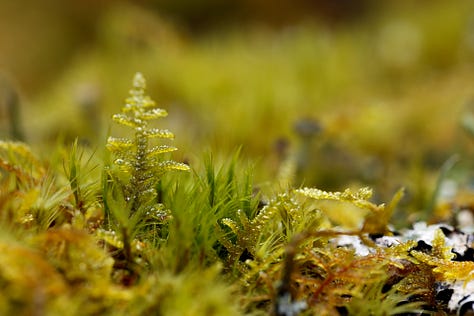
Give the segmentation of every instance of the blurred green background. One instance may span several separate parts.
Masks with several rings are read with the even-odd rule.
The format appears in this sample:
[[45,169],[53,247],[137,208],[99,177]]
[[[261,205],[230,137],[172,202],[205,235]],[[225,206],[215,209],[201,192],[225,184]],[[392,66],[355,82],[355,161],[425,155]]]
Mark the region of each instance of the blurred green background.
[[111,128],[110,115],[119,111],[131,85],[133,74],[140,70],[148,80],[148,93],[171,115],[160,123],[176,133],[177,160],[186,160],[192,165],[207,151],[212,151],[216,157],[225,157],[240,147],[244,158],[254,162],[257,184],[278,179],[284,172],[285,162],[292,161],[297,177],[295,185],[310,185],[333,190],[349,186],[372,185],[383,200],[401,186],[406,186],[411,205],[415,208],[426,207],[443,163],[456,152],[461,158],[461,177],[469,186],[471,175],[472,146],[474,85],[474,3],[470,1],[404,1],[348,0],[326,1],[297,0],[293,1],[247,0],[232,2],[213,0],[149,1],[75,0],[12,1],[2,0],[0,4],[0,137],[23,139],[44,154],[60,139],[67,143],[77,137],[94,149],[103,144]]

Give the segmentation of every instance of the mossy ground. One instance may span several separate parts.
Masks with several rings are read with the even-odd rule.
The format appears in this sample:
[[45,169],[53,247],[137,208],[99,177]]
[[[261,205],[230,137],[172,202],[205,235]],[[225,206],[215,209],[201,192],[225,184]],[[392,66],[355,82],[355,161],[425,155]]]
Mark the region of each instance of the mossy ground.
[[[419,249],[416,240],[404,240],[390,247],[379,244],[374,236],[390,236],[419,220],[473,228],[465,222],[474,206],[472,186],[473,89],[471,4],[436,1],[419,11],[402,4],[355,25],[328,26],[317,21],[302,21],[290,27],[274,30],[255,25],[192,37],[161,18],[137,6],[124,4],[106,12],[97,27],[98,45],[79,53],[50,87],[21,102],[19,117],[2,119],[0,150],[0,283],[3,289],[0,299],[0,314],[41,315],[264,315],[268,314],[287,315],[392,315],[422,310],[440,315],[457,313],[437,298],[437,286],[471,281],[472,262],[453,262],[449,235],[435,232],[430,251]],[[148,82],[147,92],[169,115],[152,126],[135,124],[138,116],[114,116],[133,130],[111,125],[112,114],[119,112],[135,71],[142,71]],[[160,128],[158,148],[143,142],[147,128]],[[343,239],[370,251],[365,256],[352,247],[340,247]],[[165,115],[159,111],[139,113],[151,120]],[[172,148],[168,128],[177,136]],[[127,160],[125,168],[116,163],[118,159]],[[23,138],[24,142],[9,141],[11,137]]]

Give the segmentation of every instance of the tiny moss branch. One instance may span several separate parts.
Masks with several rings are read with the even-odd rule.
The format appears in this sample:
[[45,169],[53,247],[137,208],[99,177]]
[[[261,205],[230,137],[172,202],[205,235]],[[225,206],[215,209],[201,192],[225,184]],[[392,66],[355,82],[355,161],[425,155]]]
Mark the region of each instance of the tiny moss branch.
[[127,138],[108,137],[107,147],[115,156],[114,163],[124,172],[128,175],[129,182],[124,185],[124,195],[127,202],[131,204],[131,213],[135,212],[142,207],[152,208],[157,195],[156,188],[161,176],[168,171],[175,170],[187,171],[190,167],[185,164],[163,159],[161,155],[177,150],[176,147],[165,145],[150,146],[150,141],[155,138],[174,139],[174,135],[170,130],[149,127],[151,121],[167,116],[167,111],[157,107],[155,103],[146,93],[146,81],[141,73],[136,73],[133,82],[133,87],[130,91],[130,95],[126,100],[121,113],[113,115],[112,119],[117,123],[133,129],[134,135],[133,139]]

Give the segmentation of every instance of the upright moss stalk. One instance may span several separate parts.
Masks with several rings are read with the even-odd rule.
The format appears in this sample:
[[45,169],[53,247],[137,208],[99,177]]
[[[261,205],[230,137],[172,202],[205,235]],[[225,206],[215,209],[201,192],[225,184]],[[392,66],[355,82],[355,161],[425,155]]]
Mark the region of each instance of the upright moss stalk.
[[[167,112],[157,107],[154,101],[145,94],[146,83],[142,73],[137,73],[133,80],[133,86],[123,108],[121,113],[113,115],[113,120],[119,124],[132,128],[134,132],[133,137],[108,137],[106,147],[113,155],[113,164],[107,168],[103,194],[107,225],[119,233],[121,240],[121,251],[117,257],[116,265],[121,266],[126,272],[127,278],[133,281],[139,274],[135,259],[133,244],[135,239],[146,240],[151,236],[157,236],[157,228],[165,224],[170,214],[159,200],[157,191],[161,177],[169,170],[189,170],[189,166],[185,164],[166,159],[163,155],[178,149],[167,145],[151,145],[152,139],[174,139],[173,133],[166,129],[161,129],[150,126],[151,121],[168,116]],[[124,284],[131,281],[123,280]]]
[[136,212],[140,207],[149,206],[157,196],[156,188],[161,176],[169,170],[189,170],[189,166],[185,164],[163,159],[161,155],[177,150],[176,146],[158,145],[150,147],[150,140],[154,138],[173,139],[175,134],[166,129],[151,128],[149,122],[167,116],[167,111],[157,107],[154,101],[145,94],[146,84],[145,79],[141,73],[137,73],[133,80],[133,87],[130,91],[130,95],[126,100],[121,113],[113,115],[113,120],[119,124],[133,128],[134,132],[134,138],[125,138],[109,137],[107,141],[107,147],[115,156],[114,164],[129,176],[129,181],[124,187],[124,197],[131,207],[130,209],[132,213]]

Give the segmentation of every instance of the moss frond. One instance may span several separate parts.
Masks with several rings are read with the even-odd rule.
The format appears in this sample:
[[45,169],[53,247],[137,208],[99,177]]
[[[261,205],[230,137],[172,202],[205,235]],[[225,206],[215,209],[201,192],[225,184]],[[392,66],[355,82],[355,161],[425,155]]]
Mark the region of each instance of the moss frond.
[[384,291],[385,281],[359,286],[359,295],[353,296],[348,304],[343,306],[347,311],[348,315],[359,316],[363,316],[370,315],[374,316],[407,315],[418,313],[423,313],[423,306],[424,302],[420,301],[411,301],[413,296],[422,294],[424,290],[413,291],[410,293],[401,293],[395,288],[393,288],[388,291]]
[[167,111],[157,108],[155,102],[145,94],[146,88],[146,81],[141,73],[137,73],[133,80],[133,86],[123,108],[121,113],[113,115],[112,119],[119,124],[132,128],[134,132],[134,138],[123,138],[109,137],[106,146],[115,156],[114,163],[124,172],[128,175],[129,182],[124,184],[124,198],[131,203],[131,213],[136,212],[138,208],[150,203],[156,196],[156,186],[162,175],[168,171],[175,170],[187,171],[190,167],[185,164],[163,159],[161,155],[177,150],[175,147],[164,145],[150,146],[149,142],[150,138],[174,138],[174,134],[167,130],[159,129],[149,126],[150,122],[167,116]]
[[19,185],[26,185],[33,186],[38,184],[46,173],[46,170],[44,166],[32,152],[30,148],[25,143],[16,142],[0,141],[0,169],[2,172],[0,175],[3,182],[8,175],[14,175]]
[[403,195],[403,189],[400,189],[394,196],[388,206],[384,204],[377,205],[369,201],[372,196],[372,190],[368,188],[362,188],[355,192],[349,189],[342,192],[328,192],[314,188],[295,189],[296,194],[312,199],[314,206],[323,211],[334,223],[350,228],[362,229],[364,233],[385,233],[389,232],[388,225],[394,210]]

